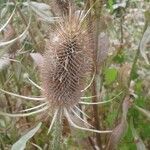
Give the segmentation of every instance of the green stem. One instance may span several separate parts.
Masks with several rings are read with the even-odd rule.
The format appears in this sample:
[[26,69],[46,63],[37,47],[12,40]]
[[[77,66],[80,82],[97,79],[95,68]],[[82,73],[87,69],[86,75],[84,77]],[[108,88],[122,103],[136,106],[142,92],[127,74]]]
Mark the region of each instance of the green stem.
[[61,143],[62,139],[62,109],[60,109],[57,116],[54,126],[54,134],[52,146],[52,150],[62,150],[62,143],[61,145],[62,141]]
[[130,87],[131,79],[132,81],[133,74],[135,70],[137,61],[140,54],[140,48],[138,47],[134,60],[132,66],[130,73],[130,75],[128,83],[128,87]]
[[[140,42],[139,45],[134,59],[130,73],[130,77],[128,83],[128,87],[130,87],[131,79],[132,81],[133,74],[135,70],[137,61],[139,57],[140,53]],[[144,29],[143,27],[142,37],[141,40],[143,37],[144,33],[147,28],[148,24],[147,20],[145,23]]]

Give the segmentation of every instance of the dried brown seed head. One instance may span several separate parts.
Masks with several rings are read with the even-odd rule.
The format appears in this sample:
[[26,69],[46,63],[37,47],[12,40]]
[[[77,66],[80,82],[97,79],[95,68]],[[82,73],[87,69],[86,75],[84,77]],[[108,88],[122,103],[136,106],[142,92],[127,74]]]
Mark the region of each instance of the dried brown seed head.
[[81,91],[83,89],[84,85],[84,81],[85,77],[90,70],[90,68],[92,60],[92,53],[91,42],[92,42],[88,33],[85,26],[81,26],[79,17],[78,17],[71,15],[70,16],[65,18],[57,27],[53,37],[47,44],[46,47],[46,51],[44,57],[44,61],[41,74],[42,78],[43,87],[45,90],[45,94],[52,107],[56,107],[60,106],[67,107],[71,106],[75,104],[79,101],[82,94]]

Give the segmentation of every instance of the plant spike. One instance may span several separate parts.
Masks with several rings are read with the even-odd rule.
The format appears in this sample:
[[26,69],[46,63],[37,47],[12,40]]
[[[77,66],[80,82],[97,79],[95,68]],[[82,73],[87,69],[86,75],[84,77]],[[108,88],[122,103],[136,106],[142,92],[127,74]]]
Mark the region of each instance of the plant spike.
[[19,95],[11,92],[6,91],[2,89],[0,89],[1,92],[8,94],[12,96],[13,96],[24,99],[35,101],[45,101],[46,98],[30,97],[26,97],[28,96]]
[[103,133],[101,134],[111,133],[112,131],[113,130],[100,131],[100,130],[85,128],[81,127],[75,124],[72,120],[66,108],[64,108],[65,115],[71,125],[72,126],[81,130],[89,131],[97,133]]

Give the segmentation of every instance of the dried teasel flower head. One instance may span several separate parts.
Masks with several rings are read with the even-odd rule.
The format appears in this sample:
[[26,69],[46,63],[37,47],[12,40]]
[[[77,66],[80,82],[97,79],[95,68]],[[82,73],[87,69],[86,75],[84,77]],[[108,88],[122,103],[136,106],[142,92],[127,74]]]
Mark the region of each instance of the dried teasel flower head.
[[52,38],[47,42],[46,47],[46,52],[45,52],[41,75],[44,91],[44,93],[52,107],[57,107],[61,106],[66,107],[72,106],[78,103],[82,94],[81,90],[84,88],[84,80],[88,73],[91,69],[90,67],[92,63],[92,41],[86,28],[86,24],[84,24],[85,21],[83,17],[74,15],[74,12],[70,11],[69,15],[63,18],[57,25]]
[[[57,23],[56,27],[53,32],[53,36],[48,41],[45,47],[46,49],[44,56],[37,54],[31,54],[31,56],[35,61],[39,67],[41,72],[42,84],[43,88],[38,85],[33,81],[25,74],[25,78],[36,87],[44,92],[44,97],[31,97],[20,95],[13,93],[0,89],[0,92],[21,98],[35,101],[39,101],[43,102],[43,103],[31,108],[25,109],[21,111],[22,113],[13,114],[5,113],[0,111],[0,115],[3,115],[13,117],[19,117],[28,116],[46,111],[46,116],[50,115],[49,111],[52,110],[53,117],[50,125],[48,130],[48,134],[50,132],[55,122],[58,123],[58,119],[61,123],[62,116],[65,116],[68,121],[70,125],[78,129],[99,133],[108,133],[113,132],[110,130],[102,131],[94,129],[94,127],[82,118],[79,114],[80,113],[86,117],[90,117],[76,105],[78,104],[93,105],[102,104],[106,102],[97,102],[91,103],[82,101],[83,99],[87,99],[98,96],[96,95],[86,97],[82,97],[82,93],[89,88],[93,81],[95,76],[96,71],[94,70],[93,76],[88,86],[84,87],[85,81],[88,74],[91,75],[90,71],[92,70],[93,54],[92,50],[94,47],[91,33],[85,19],[88,14],[95,3],[94,3],[84,15],[82,10],[77,16],[74,10],[69,6],[69,15],[64,16],[61,21]],[[76,122],[77,118],[84,123],[85,127],[79,126]],[[71,118],[76,117],[76,120]]]

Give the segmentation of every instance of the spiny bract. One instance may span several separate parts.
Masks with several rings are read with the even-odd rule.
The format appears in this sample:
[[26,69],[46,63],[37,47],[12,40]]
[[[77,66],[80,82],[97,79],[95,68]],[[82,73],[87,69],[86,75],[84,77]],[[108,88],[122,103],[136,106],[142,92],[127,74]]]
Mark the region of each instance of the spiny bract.
[[72,13],[68,16],[63,18],[63,21],[59,22],[53,34],[53,36],[46,45],[46,51],[44,57],[44,62],[42,68],[42,72],[41,74],[43,86],[45,92],[44,93],[50,103],[51,107],[63,106],[67,107],[72,106],[78,103],[82,94],[81,90],[84,88],[84,80],[86,76],[89,72],[91,68],[92,58],[92,41],[86,26],[86,24],[83,24],[81,15],[76,15]]

